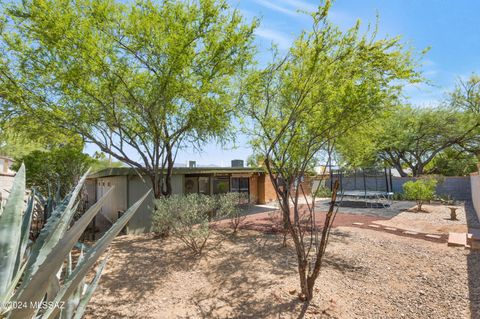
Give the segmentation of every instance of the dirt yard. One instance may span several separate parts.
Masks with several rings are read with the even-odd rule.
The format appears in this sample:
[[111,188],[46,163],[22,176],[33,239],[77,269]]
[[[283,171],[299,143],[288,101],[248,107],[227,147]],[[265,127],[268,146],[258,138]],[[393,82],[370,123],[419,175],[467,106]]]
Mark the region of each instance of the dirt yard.
[[450,220],[450,209],[444,205],[423,205],[422,212],[416,212],[414,207],[395,216],[388,220],[375,221],[375,223],[390,227],[394,227],[406,230],[425,233],[438,234],[447,234],[450,232],[467,232],[467,220],[464,205],[452,206],[453,207],[457,207],[457,220]]
[[[296,318],[300,312],[301,305],[296,296],[298,292],[298,279],[296,273],[296,259],[292,247],[281,248],[281,236],[243,229],[236,237],[216,235],[209,245],[205,256],[199,259],[192,258],[189,251],[171,239],[161,241],[147,236],[134,237],[126,236],[117,238],[110,250],[109,263],[89,306],[86,318]],[[344,227],[337,227],[333,232],[322,272],[317,284],[314,300],[307,313],[307,318],[480,318],[480,252],[471,252],[462,248],[451,248],[446,245],[367,229]]]

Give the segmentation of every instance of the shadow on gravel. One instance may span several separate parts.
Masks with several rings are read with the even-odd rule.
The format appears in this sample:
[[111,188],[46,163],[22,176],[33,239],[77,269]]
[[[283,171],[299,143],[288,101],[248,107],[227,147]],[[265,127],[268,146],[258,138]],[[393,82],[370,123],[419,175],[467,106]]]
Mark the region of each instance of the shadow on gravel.
[[[470,250],[469,254],[467,257],[468,281],[469,291],[469,297],[470,305],[471,319],[476,319],[480,318],[480,250]],[[469,228],[480,228],[480,223],[471,202],[467,202],[465,205],[465,209],[467,220],[467,224]]]

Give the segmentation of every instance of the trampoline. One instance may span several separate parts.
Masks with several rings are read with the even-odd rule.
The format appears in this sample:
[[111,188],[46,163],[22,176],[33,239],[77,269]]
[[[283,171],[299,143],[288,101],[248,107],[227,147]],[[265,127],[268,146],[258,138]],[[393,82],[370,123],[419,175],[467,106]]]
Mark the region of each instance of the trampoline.
[[[364,207],[377,208],[386,208],[391,206],[393,198],[391,169],[367,168],[362,169],[349,170],[343,169],[330,169],[330,188],[333,189],[333,184],[335,180],[339,180],[339,189],[336,196],[342,199],[338,202],[340,206],[349,206],[362,207],[355,204],[360,200],[364,202]],[[348,198],[350,201],[344,201],[343,198]]]

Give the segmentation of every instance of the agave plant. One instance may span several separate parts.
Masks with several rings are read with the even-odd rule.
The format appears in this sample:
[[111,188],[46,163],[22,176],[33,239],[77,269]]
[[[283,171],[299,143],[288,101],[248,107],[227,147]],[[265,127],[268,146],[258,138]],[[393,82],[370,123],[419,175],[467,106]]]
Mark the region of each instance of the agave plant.
[[105,202],[112,189],[108,192],[84,213],[81,218],[71,225],[72,219],[78,204],[77,197],[89,172],[84,175],[78,184],[56,207],[34,243],[29,243],[29,232],[35,198],[34,190],[25,206],[25,169],[23,164],[17,173],[10,195],[0,214],[0,318],[81,318],[88,302],[96,287],[106,263],[106,257],[100,264],[93,279],[85,285],[85,276],[105,251],[109,244],[127,223],[148,195],[148,193],[130,207],[122,217],[90,248],[85,251],[81,250],[74,268],[71,252],[85,229]]

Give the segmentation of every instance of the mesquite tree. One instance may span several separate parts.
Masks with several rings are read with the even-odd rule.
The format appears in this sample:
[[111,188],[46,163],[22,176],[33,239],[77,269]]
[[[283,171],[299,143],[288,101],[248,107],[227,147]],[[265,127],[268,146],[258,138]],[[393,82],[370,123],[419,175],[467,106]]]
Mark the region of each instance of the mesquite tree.
[[55,126],[80,134],[86,142],[94,144],[103,152],[109,154],[150,177],[155,196],[169,195],[172,191],[170,179],[177,149],[187,146],[201,146],[203,142],[231,134],[230,122],[239,99],[240,87],[236,84],[246,64],[250,64],[254,49],[252,43],[256,20],[249,24],[244,22],[239,10],[232,10],[224,0],[180,1],[144,1],[126,2],[103,0],[98,1],[80,0],[27,0],[5,4],[0,20],[0,99],[1,120],[15,121],[18,125],[33,121],[40,124],[39,129]]
[[279,58],[277,54],[273,62],[263,69],[253,71],[247,82],[248,94],[243,108],[250,118],[248,130],[255,152],[261,156],[275,189],[287,229],[293,240],[298,261],[298,270],[302,299],[308,302],[312,299],[314,285],[321,268],[332,220],[333,205],[324,220],[325,225],[319,236],[315,223],[314,202],[309,203],[306,211],[299,206],[299,200],[304,194],[302,182],[320,152],[327,149],[338,136],[367,120],[384,107],[386,98],[390,101],[397,95],[401,85],[399,80],[415,81],[419,79],[410,53],[403,50],[398,38],[375,39],[377,33],[361,35],[358,24],[346,32],[342,32],[328,21],[329,1],[312,16],[314,21],[312,31],[302,33],[286,56]]

